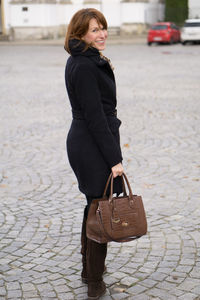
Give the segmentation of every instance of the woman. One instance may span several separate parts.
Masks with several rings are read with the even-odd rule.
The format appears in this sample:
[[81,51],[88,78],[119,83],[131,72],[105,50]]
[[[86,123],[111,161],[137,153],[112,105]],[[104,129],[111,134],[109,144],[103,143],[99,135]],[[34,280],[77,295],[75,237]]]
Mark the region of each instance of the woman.
[[88,209],[92,199],[102,197],[105,185],[111,170],[114,177],[114,192],[120,194],[122,190],[120,178],[116,176],[121,176],[123,172],[119,135],[119,127],[121,122],[116,115],[116,89],[114,76],[112,68],[108,59],[103,56],[100,51],[104,50],[107,37],[107,23],[102,13],[95,9],[90,8],[80,10],[73,16],[67,30],[65,45],[65,49],[70,55],[67,61],[65,73],[65,78],[67,90],[72,109],[73,120],[67,138],[67,151],[70,164],[77,178],[80,191],[86,196],[87,201],[87,205],[84,212],[81,240],[82,246],[81,248],[83,267],[81,275],[83,283],[88,283],[88,299],[97,299],[105,293],[106,287],[102,277],[105,270],[105,261],[107,250],[107,244],[99,244],[91,240],[86,238],[86,222]]

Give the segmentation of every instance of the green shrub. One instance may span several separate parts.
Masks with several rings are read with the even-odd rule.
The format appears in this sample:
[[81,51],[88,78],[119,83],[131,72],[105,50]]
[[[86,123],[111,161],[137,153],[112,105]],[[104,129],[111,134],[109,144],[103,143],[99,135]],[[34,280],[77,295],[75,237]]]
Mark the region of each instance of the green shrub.
[[170,21],[175,23],[181,26],[188,17],[188,0],[166,0],[165,15],[165,21]]

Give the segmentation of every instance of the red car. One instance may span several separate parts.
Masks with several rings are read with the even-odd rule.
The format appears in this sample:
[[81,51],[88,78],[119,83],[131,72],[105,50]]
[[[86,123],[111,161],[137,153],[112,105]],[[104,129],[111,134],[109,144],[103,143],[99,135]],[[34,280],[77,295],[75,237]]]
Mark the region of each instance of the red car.
[[152,25],[148,33],[147,42],[149,46],[153,43],[165,43],[174,44],[172,43],[180,42],[180,31],[178,27],[173,23],[169,22],[160,22],[153,25]]

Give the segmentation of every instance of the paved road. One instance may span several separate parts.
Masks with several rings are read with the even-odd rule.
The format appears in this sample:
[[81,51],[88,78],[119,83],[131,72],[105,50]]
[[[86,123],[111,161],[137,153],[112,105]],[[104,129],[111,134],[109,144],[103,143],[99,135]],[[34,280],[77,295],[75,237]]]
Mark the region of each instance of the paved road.
[[[147,212],[149,230],[148,235],[136,241],[122,244],[110,243],[106,264],[108,269],[105,279],[108,287],[104,300],[114,299],[147,300],[151,299],[180,300],[200,299],[200,173],[200,95],[200,46],[184,46],[180,45],[148,47],[143,43],[126,45],[110,45],[105,54],[111,58],[114,65],[118,87],[118,104],[119,117],[123,122],[121,129],[121,141],[124,157],[125,169],[135,193],[142,194]],[[86,286],[80,282],[80,229],[85,201],[83,195],[78,191],[75,178],[68,164],[65,149],[65,139],[71,120],[71,114],[65,90],[63,77],[66,54],[61,46],[39,45],[4,45],[0,47],[1,98],[0,113],[0,166],[0,299],[49,299],[86,299]]]

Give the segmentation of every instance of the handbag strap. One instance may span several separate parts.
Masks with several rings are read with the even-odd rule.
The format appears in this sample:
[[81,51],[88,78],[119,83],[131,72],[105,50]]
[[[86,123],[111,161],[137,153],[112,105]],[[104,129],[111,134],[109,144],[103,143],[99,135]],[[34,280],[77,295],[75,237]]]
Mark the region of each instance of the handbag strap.
[[107,196],[106,195],[106,194],[108,187],[109,184],[111,179],[112,174],[111,172],[106,183],[105,189],[104,190],[103,197]]
[[[112,172],[109,176],[107,181],[106,184],[103,195],[103,197],[106,197],[106,193],[110,182],[112,177],[113,177],[113,176]],[[126,196],[127,196],[127,194],[124,180],[123,176],[121,176],[122,182],[123,195]]]
[[[129,193],[129,200],[130,198],[132,199],[133,197],[132,190],[127,177],[124,172],[121,177],[124,179],[125,179],[125,181],[128,187]],[[113,175],[112,173],[110,177],[109,175],[109,180],[111,180],[111,184],[110,191],[109,201],[112,202],[113,196]]]

